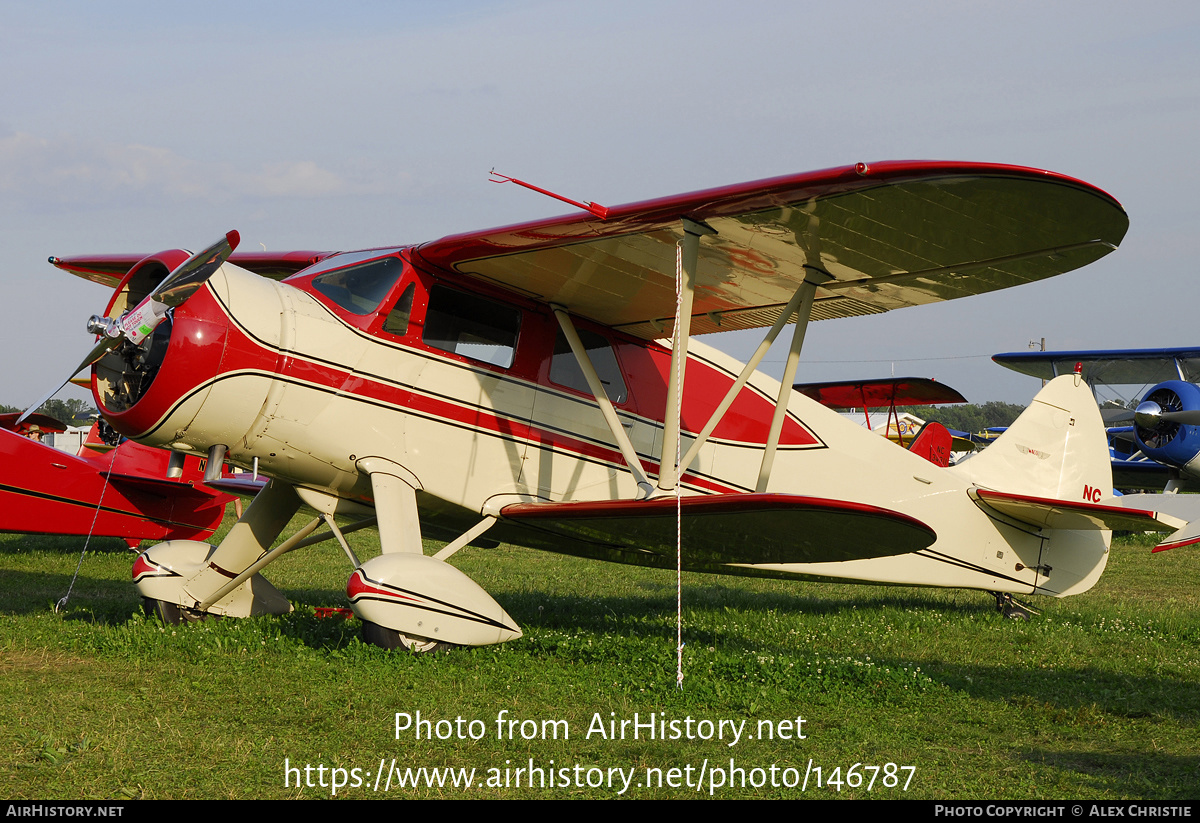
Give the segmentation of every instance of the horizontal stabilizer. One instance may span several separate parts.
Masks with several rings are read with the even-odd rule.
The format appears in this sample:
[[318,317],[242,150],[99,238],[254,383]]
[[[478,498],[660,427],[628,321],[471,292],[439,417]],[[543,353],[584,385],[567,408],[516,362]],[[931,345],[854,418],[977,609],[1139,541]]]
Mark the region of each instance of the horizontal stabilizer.
[[267,478],[263,477],[255,479],[248,475],[236,475],[231,477],[222,477],[212,481],[206,481],[204,485],[215,490],[229,494],[252,498],[267,485]]
[[[683,498],[681,502],[683,560],[685,567],[694,568],[727,564],[800,563],[841,561],[904,554],[925,549],[937,539],[933,530],[922,522],[898,512],[851,502],[781,494],[718,494]],[[595,556],[633,553],[657,556],[674,561],[676,549],[676,499],[660,498],[654,500],[512,504],[500,510],[506,526],[519,528],[524,545]],[[569,551],[563,541],[575,543]]]
[[1200,543],[1200,520],[1193,522],[1176,532],[1156,546],[1152,551],[1157,552],[1194,545]]
[[1117,505],[1096,504],[1083,501],[1071,501],[1005,493],[981,489],[974,489],[969,492],[972,498],[985,509],[991,509],[1035,528],[1078,530],[1097,529],[1102,530],[1147,531],[1174,532],[1187,525],[1185,521],[1167,514]]
[[1123,506],[1169,512],[1172,516],[1189,521],[1188,525],[1171,535],[1159,544],[1153,551],[1158,552],[1200,543],[1200,494],[1129,494],[1120,498]]

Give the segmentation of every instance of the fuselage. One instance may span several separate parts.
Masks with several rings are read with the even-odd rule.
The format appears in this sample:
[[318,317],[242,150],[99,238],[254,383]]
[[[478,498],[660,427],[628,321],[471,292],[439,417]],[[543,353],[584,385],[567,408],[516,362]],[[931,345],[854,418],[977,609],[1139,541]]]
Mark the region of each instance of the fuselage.
[[[407,249],[392,249],[332,257],[280,283],[227,264],[179,309],[149,351],[153,370],[140,372],[115,352],[96,366],[96,401],[115,428],[142,443],[203,455],[212,444],[225,445],[229,461],[340,501],[373,505],[371,481],[358,467],[364,457],[382,457],[403,467],[417,487],[422,523],[437,536],[462,532],[486,512],[513,501],[632,500],[638,490],[549,306],[459,275],[420,269]],[[932,548],[906,556],[835,563],[760,565],[726,564],[708,571],[1063,594],[1087,589],[1102,571],[1106,541],[1080,550],[1070,532],[1053,537],[1091,560],[1044,575],[1053,540],[1045,534],[985,512],[967,495],[975,481],[965,472],[941,468],[859,427],[803,396],[793,392],[767,491],[857,501],[902,512],[929,524],[939,536]],[[575,317],[583,342],[647,475],[658,475],[671,353],[668,348]],[[685,495],[754,491],[779,383],[757,372],[744,387],[681,481]],[[681,414],[684,452],[736,378],[741,364],[693,340],[687,363]]]

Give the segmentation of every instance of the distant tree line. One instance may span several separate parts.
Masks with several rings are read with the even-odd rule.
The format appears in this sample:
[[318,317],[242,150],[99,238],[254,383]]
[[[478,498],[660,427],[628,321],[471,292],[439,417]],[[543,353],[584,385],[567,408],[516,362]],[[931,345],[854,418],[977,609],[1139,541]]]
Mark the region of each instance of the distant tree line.
[[997,401],[990,401],[983,404],[966,404],[948,405],[936,407],[922,406],[900,407],[898,411],[907,412],[927,421],[933,420],[941,423],[950,429],[972,433],[995,427],[1005,427],[1011,425],[1020,414],[1025,410],[1025,406]]

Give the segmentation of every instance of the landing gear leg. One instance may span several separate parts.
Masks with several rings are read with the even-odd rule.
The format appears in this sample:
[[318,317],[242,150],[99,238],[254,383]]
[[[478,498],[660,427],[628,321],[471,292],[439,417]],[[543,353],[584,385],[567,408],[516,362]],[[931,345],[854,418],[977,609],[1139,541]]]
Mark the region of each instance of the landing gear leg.
[[1031,607],[1014,600],[1011,594],[998,592],[989,592],[995,598],[997,610],[1007,619],[1027,621],[1038,612]]
[[134,562],[134,579],[141,595],[151,601],[150,611],[169,623],[194,622],[187,616],[205,613],[242,617],[263,614],[287,614],[293,607],[258,571],[288,547],[288,541],[275,549],[269,547],[302,504],[292,487],[272,480],[258,495],[219,546],[188,540],[175,540],[157,544],[142,552]]

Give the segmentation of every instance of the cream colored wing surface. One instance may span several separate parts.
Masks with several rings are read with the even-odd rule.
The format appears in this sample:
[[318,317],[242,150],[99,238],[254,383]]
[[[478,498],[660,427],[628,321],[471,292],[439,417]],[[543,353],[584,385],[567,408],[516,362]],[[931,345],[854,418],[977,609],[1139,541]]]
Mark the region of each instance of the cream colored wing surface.
[[1129,224],[1121,205],[1104,192],[1080,181],[1039,170],[986,164],[923,162],[893,162],[846,167],[737,185],[609,209],[606,220],[588,213],[450,237],[420,246],[416,252],[426,263],[478,277],[647,339],[670,336],[675,308],[675,245],[683,233],[682,217],[702,223],[716,232],[701,240],[692,334],[771,325],[810,268],[833,277],[818,290],[813,319],[861,315],[962,297],[1043,279],[1084,266],[1117,248]]

